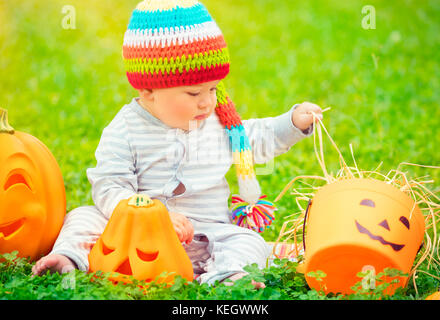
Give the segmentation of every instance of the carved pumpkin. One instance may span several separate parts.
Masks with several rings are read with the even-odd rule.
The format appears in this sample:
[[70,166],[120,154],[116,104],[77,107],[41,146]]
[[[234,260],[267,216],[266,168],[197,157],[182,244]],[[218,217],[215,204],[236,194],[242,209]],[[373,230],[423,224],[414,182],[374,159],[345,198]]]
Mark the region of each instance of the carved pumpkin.
[[[393,186],[381,181],[369,179],[349,179],[326,185],[317,191],[308,210],[305,258],[305,274],[309,286],[318,290],[322,287],[326,293],[331,292],[349,293],[354,292],[349,288],[363,279],[357,277],[357,273],[368,269],[373,270],[377,276],[385,267],[399,269],[405,273],[409,273],[417,253],[422,244],[425,228],[424,218],[419,208],[410,197]],[[312,277],[307,276],[308,271],[322,270],[326,275],[321,284]],[[392,294],[398,286],[405,286],[407,279],[400,277],[398,283],[390,286],[386,293]],[[383,279],[388,282],[392,279]]]
[[66,200],[64,184],[61,172],[56,160],[52,154],[44,144],[32,135],[14,130],[8,123],[6,110],[0,109],[0,252],[5,253],[17,250],[20,257],[29,257],[34,260],[50,251],[61,229],[66,210]]
[[109,279],[116,281],[129,282],[128,276],[132,276],[139,280],[152,281],[164,271],[176,273],[158,281],[162,282],[171,283],[175,275],[180,275],[191,282],[193,278],[192,264],[177,236],[166,208],[161,201],[142,195],[136,195],[128,199],[122,200],[115,209],[104,231],[90,252],[89,259],[90,271],[115,272],[119,274]]

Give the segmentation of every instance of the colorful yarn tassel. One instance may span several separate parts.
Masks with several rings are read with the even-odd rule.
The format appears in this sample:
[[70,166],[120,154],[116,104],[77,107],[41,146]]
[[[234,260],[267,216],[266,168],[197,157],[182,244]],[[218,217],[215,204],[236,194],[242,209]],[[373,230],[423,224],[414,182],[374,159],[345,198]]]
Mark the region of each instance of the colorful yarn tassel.
[[239,187],[239,195],[232,195],[232,204],[230,209],[232,221],[242,227],[248,228],[258,232],[263,232],[265,228],[271,224],[274,219],[273,212],[277,210],[274,204],[266,200],[260,200],[267,197],[262,195],[259,183],[255,175],[252,149],[241,120],[232,101],[226,91],[222,80],[217,87],[217,97],[218,103],[216,111],[222,124],[224,125],[230,140],[232,155],[236,170],[237,179]]
[[261,200],[267,196],[265,195],[260,197],[256,204],[250,204],[240,197],[235,195],[236,196],[232,196],[232,219],[237,225],[253,230],[257,232],[263,232],[266,227],[270,226],[275,217],[274,218],[274,213],[277,209],[272,202],[265,200]]

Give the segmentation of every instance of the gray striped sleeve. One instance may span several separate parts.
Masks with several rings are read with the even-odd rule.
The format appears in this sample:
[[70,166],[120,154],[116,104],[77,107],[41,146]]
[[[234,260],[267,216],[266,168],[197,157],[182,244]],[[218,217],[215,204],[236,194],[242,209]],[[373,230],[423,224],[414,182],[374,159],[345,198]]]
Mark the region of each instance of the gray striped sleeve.
[[305,133],[293,125],[291,118],[294,110],[298,105],[296,104],[287,112],[276,117],[271,117],[255,119],[243,120],[242,122],[252,148],[255,163],[260,164],[267,163],[277,156],[289,151],[292,146],[306,137],[310,136],[313,131],[311,127]]
[[137,178],[135,171],[134,161],[129,142],[128,134],[125,121],[122,110],[103,131],[100,141],[95,153],[97,163],[95,168],[88,168],[87,174],[92,190],[92,198],[97,208],[105,215],[109,219],[114,209],[121,200],[128,198],[137,192],[138,188]]

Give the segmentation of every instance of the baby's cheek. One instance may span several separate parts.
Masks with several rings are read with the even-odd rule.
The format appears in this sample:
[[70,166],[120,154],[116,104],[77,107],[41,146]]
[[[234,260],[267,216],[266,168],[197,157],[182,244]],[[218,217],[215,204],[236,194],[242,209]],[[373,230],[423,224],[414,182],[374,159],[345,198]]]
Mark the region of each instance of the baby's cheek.
[[175,108],[173,112],[176,118],[183,121],[187,121],[193,119],[195,115],[194,116],[194,111],[190,108],[183,106],[182,106],[178,108]]

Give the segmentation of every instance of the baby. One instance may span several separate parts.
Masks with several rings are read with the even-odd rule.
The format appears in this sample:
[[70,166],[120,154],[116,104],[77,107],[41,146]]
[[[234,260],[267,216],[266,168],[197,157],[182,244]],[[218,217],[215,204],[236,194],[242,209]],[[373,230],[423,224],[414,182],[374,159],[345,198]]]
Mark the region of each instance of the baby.
[[[229,56],[222,33],[204,6],[196,0],[147,0],[137,4],[124,37],[123,53],[128,79],[139,95],[121,109],[104,131],[95,154],[97,166],[86,171],[92,187],[92,197],[95,205],[76,208],[66,215],[62,229],[52,251],[34,264],[33,275],[39,275],[47,270],[63,273],[76,268],[88,272],[88,254],[103,231],[115,208],[120,201],[138,193],[160,200],[166,205],[175,230],[193,264],[194,273],[199,282],[212,284],[216,281],[235,280],[244,276],[243,267],[254,262],[264,268],[271,249],[261,236],[253,230],[232,223],[228,206],[230,191],[225,176],[232,164],[236,164],[240,195],[248,204],[255,204],[262,194],[252,168],[253,163],[265,163],[286,152],[296,143],[313,132],[313,112],[322,120],[322,112],[319,106],[306,102],[295,105],[287,112],[275,117],[241,121],[222,81],[229,72]],[[264,287],[264,283],[253,283],[257,288]],[[235,151],[242,155],[237,162]],[[250,159],[245,155],[250,152]]]

